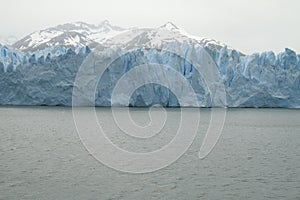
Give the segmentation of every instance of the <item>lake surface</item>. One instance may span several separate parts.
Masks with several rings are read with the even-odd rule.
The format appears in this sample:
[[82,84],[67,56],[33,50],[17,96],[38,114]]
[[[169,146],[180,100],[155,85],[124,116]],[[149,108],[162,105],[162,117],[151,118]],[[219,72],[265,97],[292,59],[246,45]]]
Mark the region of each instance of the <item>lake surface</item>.
[[[167,199],[296,199],[300,200],[300,110],[286,109],[228,109],[224,128],[218,143],[208,157],[202,160],[198,158],[199,149],[209,124],[211,114],[210,109],[200,109],[201,117],[199,130],[193,143],[183,156],[172,164],[160,170],[151,173],[139,174],[124,173],[107,167],[93,157],[83,145],[76,130],[71,108],[55,107],[0,107],[0,199]],[[97,108],[96,113],[100,124],[113,142],[122,148],[132,151],[143,152],[152,151],[169,142],[175,134],[176,129],[180,123],[180,109],[167,109],[167,121],[164,128],[163,133],[149,139],[136,141],[132,138],[125,136],[115,124],[109,108]],[[147,108],[131,109],[132,119],[142,126],[150,122]],[[190,109],[189,112],[198,112],[198,109]]]

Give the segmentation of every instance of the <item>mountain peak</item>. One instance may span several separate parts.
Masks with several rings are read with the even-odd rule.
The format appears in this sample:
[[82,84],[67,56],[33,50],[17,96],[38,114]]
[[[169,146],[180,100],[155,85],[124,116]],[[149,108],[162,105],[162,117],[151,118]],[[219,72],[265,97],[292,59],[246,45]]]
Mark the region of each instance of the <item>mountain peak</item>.
[[160,28],[160,29],[175,30],[179,30],[179,29],[175,24],[171,22],[168,22],[166,23],[158,28]]
[[23,51],[31,51],[42,50],[49,46],[64,46],[70,48],[76,48],[79,46],[88,46],[93,47],[99,44],[110,46],[116,44],[121,44],[125,46],[133,46],[138,43],[141,45],[149,47],[159,47],[164,43],[172,41],[183,42],[193,40],[205,45],[219,48],[221,45],[213,40],[199,38],[190,35],[185,31],[171,22],[168,22],[161,26],[156,28],[124,28],[117,26],[111,24],[107,19],[97,24],[91,24],[79,21],[76,22],[63,24],[43,30],[37,31],[14,43],[12,46]]
[[99,24],[102,25],[111,25],[109,21],[108,20],[104,20]]
[[49,46],[64,46],[74,48],[80,46],[95,45],[95,43],[102,43],[108,39],[126,30],[124,28],[112,25],[110,23],[107,19],[98,24],[91,24],[79,21],[70,23],[63,24],[43,30],[37,31],[14,43],[13,46],[24,51],[30,51],[41,50]]
[[107,30],[105,31],[111,30],[118,31],[122,31],[126,29],[118,26],[116,26],[111,24],[108,20],[105,20],[103,21],[99,24],[98,23],[98,28],[101,28]]

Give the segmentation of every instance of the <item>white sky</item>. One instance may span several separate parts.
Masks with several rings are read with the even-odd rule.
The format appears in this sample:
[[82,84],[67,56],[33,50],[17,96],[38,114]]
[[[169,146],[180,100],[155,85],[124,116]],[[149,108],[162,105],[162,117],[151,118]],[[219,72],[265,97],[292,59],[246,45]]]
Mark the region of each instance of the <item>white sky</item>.
[[18,37],[24,36],[34,31],[68,22],[79,21],[84,21],[90,23],[98,23],[106,19],[113,24],[125,27],[156,27],[170,21],[184,29],[191,34],[215,39],[225,43],[245,53],[250,53],[269,50],[277,52],[283,51],[286,46],[300,53],[300,0],[201,0],[104,0],[5,0],[1,0],[0,9],[0,36],[14,35]]

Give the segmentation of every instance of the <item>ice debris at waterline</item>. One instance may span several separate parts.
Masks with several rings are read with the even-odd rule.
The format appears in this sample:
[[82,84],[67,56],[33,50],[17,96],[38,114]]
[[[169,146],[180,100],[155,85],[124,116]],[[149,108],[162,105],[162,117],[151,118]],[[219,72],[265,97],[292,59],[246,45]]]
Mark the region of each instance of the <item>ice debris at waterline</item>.
[[[202,61],[197,56],[202,46],[189,43],[171,43],[166,45],[161,49],[150,48],[152,49],[143,48],[128,52],[121,48],[103,48],[97,62],[90,65],[96,71],[106,66],[112,61],[110,66],[106,69],[97,86],[95,97],[95,106],[111,106],[111,98],[112,92],[118,80],[125,74],[135,67],[139,67],[142,64],[148,64],[155,72],[156,68],[151,63],[161,64],[182,74],[190,83],[199,101],[197,105],[203,107],[273,107],[300,108],[300,55],[289,49],[276,55],[272,52],[266,52],[249,55],[244,55],[224,45],[221,49],[204,47],[218,67],[218,79],[213,84],[224,84],[226,101],[222,102],[211,101],[216,94],[208,89],[207,84],[199,72],[193,67],[198,63],[190,63],[187,58],[174,55],[166,50],[176,48],[184,55],[188,52],[193,52],[193,62]],[[72,89],[77,87],[74,83],[79,68],[88,56],[94,52],[88,47],[79,47],[74,49],[58,46],[54,46],[33,52],[23,52],[7,46],[0,46],[0,105],[51,105],[72,106]],[[159,104],[165,106],[196,106],[193,102],[184,105],[180,105],[176,95],[166,87],[153,83],[137,88],[131,96],[129,104],[122,106],[148,106]],[[168,75],[157,70],[157,79],[165,80]],[[169,84],[176,84],[176,80],[168,77]],[[147,74],[139,74],[139,77],[147,77]],[[87,83],[89,78],[95,77],[86,75]],[[113,63],[111,58],[118,57]]]

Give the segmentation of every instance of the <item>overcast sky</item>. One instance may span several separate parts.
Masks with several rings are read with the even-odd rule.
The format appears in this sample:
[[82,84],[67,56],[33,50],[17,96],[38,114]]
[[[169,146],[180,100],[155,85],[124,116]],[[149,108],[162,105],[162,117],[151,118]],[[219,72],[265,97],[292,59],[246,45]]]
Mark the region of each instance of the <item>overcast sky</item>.
[[1,0],[0,35],[3,36],[14,35],[18,37],[24,36],[34,31],[42,29],[59,24],[76,21],[84,21],[90,23],[98,23],[106,19],[113,24],[125,27],[131,27],[135,26],[144,27],[156,27],[170,21],[184,29],[191,34],[215,39],[225,43],[245,53],[250,53],[271,50],[278,52],[283,51],[286,46],[300,53],[300,0],[201,0],[105,0],[33,0]]

